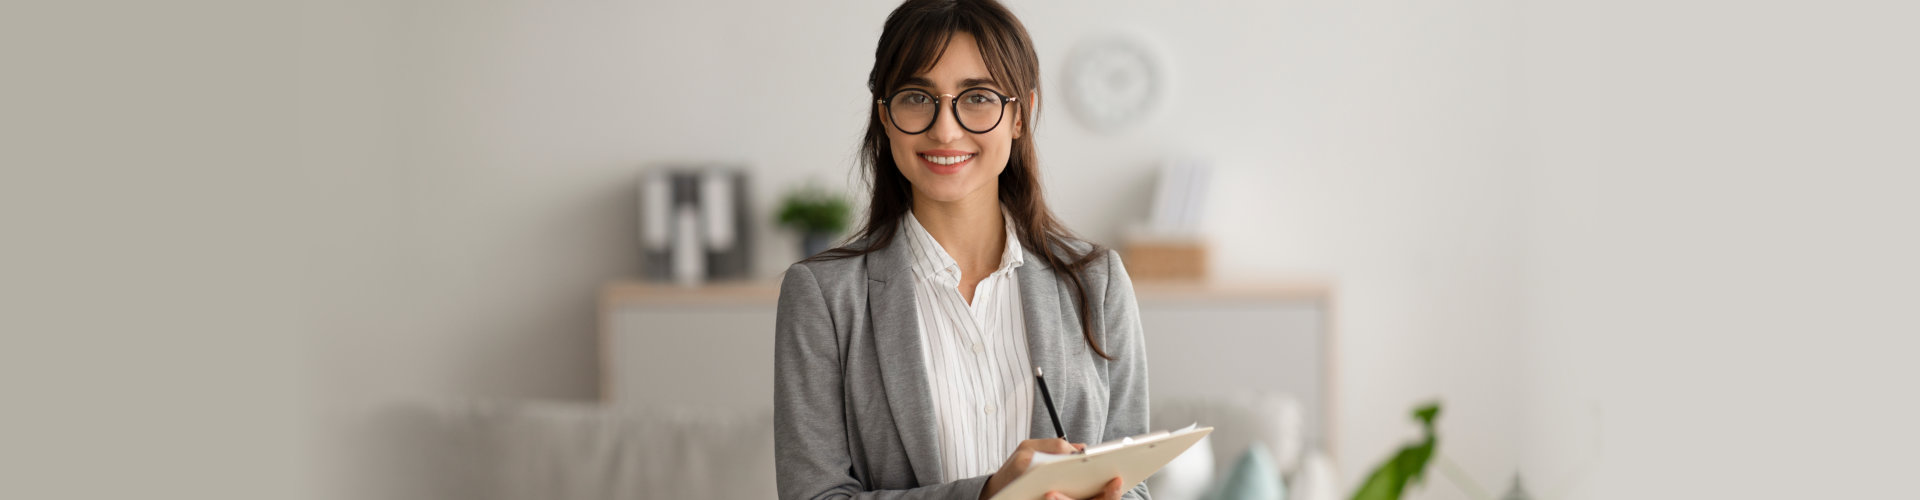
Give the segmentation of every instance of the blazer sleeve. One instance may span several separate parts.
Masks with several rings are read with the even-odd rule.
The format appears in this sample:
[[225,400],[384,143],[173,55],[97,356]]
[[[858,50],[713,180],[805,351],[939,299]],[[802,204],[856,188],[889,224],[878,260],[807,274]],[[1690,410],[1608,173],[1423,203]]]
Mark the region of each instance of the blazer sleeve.
[[[1133,286],[1117,252],[1108,249],[1107,261],[1108,265],[1101,323],[1105,344],[1101,347],[1118,359],[1108,362],[1109,404],[1105,436],[1112,438],[1149,433],[1149,412],[1147,358],[1143,333]],[[1150,500],[1147,484],[1143,481],[1121,496],[1128,499]]]
[[796,263],[787,271],[780,291],[775,328],[775,465],[779,497],[784,500],[845,499],[918,499],[977,500],[988,475],[906,490],[864,491],[861,481],[854,475],[843,390],[842,350],[837,339],[835,324],[817,280],[808,267]]

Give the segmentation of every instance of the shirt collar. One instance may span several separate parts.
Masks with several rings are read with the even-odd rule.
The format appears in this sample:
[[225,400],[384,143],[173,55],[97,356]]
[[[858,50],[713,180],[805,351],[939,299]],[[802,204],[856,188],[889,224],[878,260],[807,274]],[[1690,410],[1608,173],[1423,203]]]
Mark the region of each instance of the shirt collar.
[[[916,217],[909,208],[905,217],[905,235],[913,268],[926,277],[944,277],[958,284],[960,272],[957,263],[918,221]],[[1025,258],[1010,214],[1003,206],[1002,211],[1004,228],[1006,236],[1000,264],[994,274],[1003,273],[1023,265]]]

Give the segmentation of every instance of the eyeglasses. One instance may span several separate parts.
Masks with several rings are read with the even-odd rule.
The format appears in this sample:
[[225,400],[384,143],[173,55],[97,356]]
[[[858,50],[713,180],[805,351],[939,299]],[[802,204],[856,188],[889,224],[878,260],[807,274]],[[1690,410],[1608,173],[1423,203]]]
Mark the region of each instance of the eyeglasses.
[[938,116],[941,98],[951,98],[950,109],[962,128],[972,133],[985,133],[995,129],[1003,118],[1005,105],[1018,99],[986,88],[972,88],[961,92],[958,98],[949,93],[938,96],[919,89],[904,89],[876,102],[886,107],[890,118],[896,128],[906,134],[913,135],[923,133],[931,128]]

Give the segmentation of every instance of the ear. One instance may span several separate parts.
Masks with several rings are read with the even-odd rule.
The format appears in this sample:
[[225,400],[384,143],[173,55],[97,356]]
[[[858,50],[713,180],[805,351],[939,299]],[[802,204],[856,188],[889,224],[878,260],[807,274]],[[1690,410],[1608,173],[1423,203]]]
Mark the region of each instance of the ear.
[[1038,115],[1040,104],[1037,89],[1029,94],[1028,99],[1030,113],[1016,113],[1013,134],[1014,139],[1019,139],[1026,129],[1023,117],[1029,115]]

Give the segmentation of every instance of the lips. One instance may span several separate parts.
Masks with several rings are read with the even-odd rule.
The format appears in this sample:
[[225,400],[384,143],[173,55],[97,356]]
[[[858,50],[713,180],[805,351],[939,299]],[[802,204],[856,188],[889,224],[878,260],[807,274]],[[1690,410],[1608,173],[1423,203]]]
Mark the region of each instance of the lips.
[[976,153],[953,150],[930,150],[919,152],[917,155],[921,162],[925,166],[932,172],[939,175],[950,175],[958,172],[971,162]]

